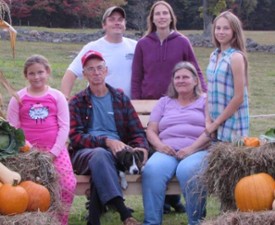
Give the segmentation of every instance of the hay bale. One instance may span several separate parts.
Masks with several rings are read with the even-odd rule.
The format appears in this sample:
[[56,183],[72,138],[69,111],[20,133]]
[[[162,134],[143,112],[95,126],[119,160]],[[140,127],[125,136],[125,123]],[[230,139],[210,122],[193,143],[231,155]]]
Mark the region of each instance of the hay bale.
[[15,156],[10,157],[6,159],[0,160],[3,164],[12,170],[18,172],[21,176],[22,180],[30,180],[35,181],[39,176],[41,184],[48,188],[50,192],[51,196],[51,206],[47,212],[26,212],[18,215],[8,216],[0,215],[0,224],[3,225],[13,224],[14,225],[34,225],[32,224],[41,225],[48,225],[52,224],[56,225],[60,224],[57,218],[57,215],[62,212],[63,208],[60,201],[60,191],[58,181],[58,177],[55,170],[52,160],[49,154],[40,152],[36,149],[32,149],[32,151],[25,153],[21,153]]
[[241,212],[237,211],[233,212],[229,212],[229,211],[224,213],[215,219],[204,221],[200,224],[203,225],[260,225],[275,225],[275,211],[274,211],[268,210],[270,211],[254,212]]
[[0,224],[3,225],[60,225],[60,223],[58,220],[56,214],[55,216],[53,212],[28,212],[20,214],[11,216],[0,216]]
[[229,143],[218,143],[213,145],[210,149],[208,160],[208,165],[202,178],[208,188],[208,193],[215,196],[219,199],[221,203],[221,207],[222,211],[232,210],[236,210],[236,206],[234,198],[234,190],[237,183],[241,178],[253,174],[263,172],[270,174],[273,177],[275,177],[275,148],[274,144],[265,144],[259,147],[240,147],[234,146]]

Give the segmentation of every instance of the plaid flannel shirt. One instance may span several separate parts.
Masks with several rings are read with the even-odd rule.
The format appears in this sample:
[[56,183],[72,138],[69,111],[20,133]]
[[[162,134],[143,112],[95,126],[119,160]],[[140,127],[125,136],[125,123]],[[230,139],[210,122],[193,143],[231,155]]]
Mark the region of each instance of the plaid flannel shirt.
[[[91,122],[93,116],[92,109],[93,105],[91,99],[92,92],[88,86],[87,88],[77,94],[71,99],[69,103],[70,117],[70,131],[69,135],[71,148],[75,151],[85,148],[90,148],[101,147],[106,148],[106,136],[94,136],[88,133],[88,129]],[[132,147],[139,147],[149,149],[144,130],[137,114],[134,108],[131,103],[130,99],[121,91],[113,88],[110,85],[106,84],[107,87],[111,93],[114,113],[114,117],[116,125],[117,130],[121,141],[128,145]]]

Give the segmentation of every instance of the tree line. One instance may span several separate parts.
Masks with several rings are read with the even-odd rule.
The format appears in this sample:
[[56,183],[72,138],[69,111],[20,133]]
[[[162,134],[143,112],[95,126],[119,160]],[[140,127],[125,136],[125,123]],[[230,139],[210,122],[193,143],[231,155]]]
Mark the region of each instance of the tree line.
[[[143,31],[146,29],[146,18],[150,8],[155,0],[38,0],[3,0],[9,5],[13,25],[34,26],[56,27],[67,28],[100,28],[102,15],[107,7],[114,5],[119,5],[126,9],[127,17],[127,24],[128,28]],[[191,0],[167,0],[171,5],[175,11],[178,21],[177,25],[178,29],[202,29],[207,30],[207,26],[211,23],[214,17],[220,12],[229,9],[239,16],[243,23],[244,29],[251,30],[275,30],[275,0]]]

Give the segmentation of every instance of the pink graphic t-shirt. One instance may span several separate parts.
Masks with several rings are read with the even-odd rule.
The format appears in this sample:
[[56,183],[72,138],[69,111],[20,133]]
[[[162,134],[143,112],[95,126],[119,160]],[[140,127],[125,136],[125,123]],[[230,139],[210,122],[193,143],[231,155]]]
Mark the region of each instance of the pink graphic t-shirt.
[[68,137],[69,127],[69,119],[68,106],[67,102],[65,98],[61,92],[57,90],[49,87],[47,92],[41,96],[35,96],[29,95],[26,87],[18,92],[21,102],[20,104],[12,97],[8,110],[8,119],[11,124],[16,127],[19,128],[19,127],[23,129],[27,140],[33,145],[46,150],[57,156],[64,147]]

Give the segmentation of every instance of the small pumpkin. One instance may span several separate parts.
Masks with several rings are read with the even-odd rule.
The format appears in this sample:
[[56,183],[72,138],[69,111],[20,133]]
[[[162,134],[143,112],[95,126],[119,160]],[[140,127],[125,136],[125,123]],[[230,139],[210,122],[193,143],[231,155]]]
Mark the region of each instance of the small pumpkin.
[[14,180],[17,180],[18,184],[21,180],[21,176],[20,174],[16,172],[11,170],[4,165],[5,164],[0,163],[0,181],[5,184],[11,184],[11,186],[14,182]]
[[31,148],[28,144],[25,144],[25,145],[19,148],[20,152],[29,152]]
[[234,191],[236,204],[239,210],[243,212],[254,211],[259,211],[264,210],[271,209],[274,198],[275,182],[273,178],[269,174],[265,173],[258,173],[242,178],[237,184]]
[[274,191],[274,199],[272,205],[272,210],[275,210],[275,189]]
[[0,213],[4,215],[20,214],[26,211],[28,204],[29,197],[26,191],[23,187],[19,186],[17,180],[14,180],[14,182],[11,186],[11,184],[3,184],[1,188],[0,189]]
[[21,182],[20,186],[24,188],[28,194],[29,198],[28,206],[27,207],[27,211],[35,211],[39,210],[42,212],[44,212],[48,210],[50,206],[51,200],[50,193],[48,189],[44,186],[40,184],[36,183],[32,181],[25,181]]
[[244,145],[250,147],[256,147],[260,146],[260,139],[256,137],[244,137]]

